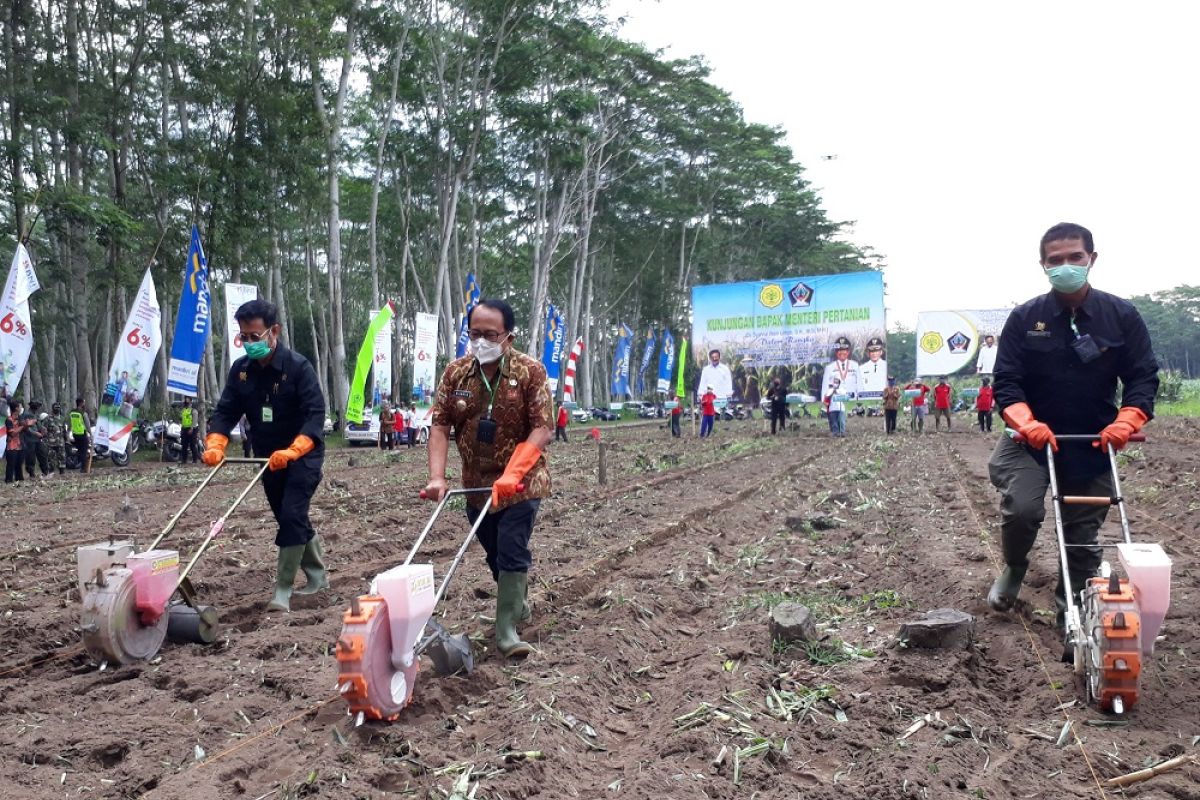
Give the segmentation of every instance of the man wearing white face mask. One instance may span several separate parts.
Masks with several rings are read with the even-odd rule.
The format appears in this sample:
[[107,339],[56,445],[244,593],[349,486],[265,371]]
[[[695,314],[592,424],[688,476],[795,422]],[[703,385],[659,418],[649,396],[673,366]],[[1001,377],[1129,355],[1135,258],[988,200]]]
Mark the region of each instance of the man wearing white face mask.
[[[529,544],[540,500],[550,495],[550,478],[543,452],[553,437],[552,405],[544,366],[537,360],[512,348],[514,319],[512,308],[503,300],[485,299],[473,307],[468,317],[469,354],[451,363],[443,373],[434,404],[428,443],[430,479],[425,489],[427,498],[438,501],[447,490],[446,467],[450,430],[453,426],[462,463],[463,488],[492,487],[492,506],[476,534],[486,553],[488,565],[497,584],[496,643],[503,656],[524,658],[533,649],[518,636],[517,625],[532,616],[526,598],[532,556]],[[478,493],[468,495],[467,517],[474,524],[486,500]]]
[[[1052,291],[1013,309],[1003,329],[995,364],[994,398],[1004,420],[1024,438],[1025,444],[1002,436],[988,464],[991,481],[1001,492],[1002,545],[1006,566],[987,594],[991,607],[1008,611],[1015,603],[1029,563],[1028,556],[1045,515],[1044,500],[1049,480],[1045,447],[1053,449],[1060,495],[1112,496],[1112,483],[1106,447],[1121,448],[1152,417],[1159,371],[1146,327],[1133,304],[1090,286],[1089,275],[1097,257],[1090,231],[1073,223],[1059,223],[1043,234],[1040,247],[1041,266]],[[1064,627],[1067,590],[1077,596],[1101,564],[1097,536],[1109,505],[1064,505],[1064,535],[1068,548],[1069,577],[1060,574],[1056,594],[1059,629]],[[1054,434],[1100,434],[1096,442],[1059,442]],[[1118,379],[1122,386],[1121,408],[1114,404]]]

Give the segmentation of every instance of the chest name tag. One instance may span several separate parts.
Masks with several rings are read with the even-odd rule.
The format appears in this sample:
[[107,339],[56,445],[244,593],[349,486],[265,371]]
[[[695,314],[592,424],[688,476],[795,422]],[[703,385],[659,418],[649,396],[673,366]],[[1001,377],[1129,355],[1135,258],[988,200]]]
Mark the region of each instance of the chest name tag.
[[456,390],[453,392],[453,396],[459,398],[470,398],[474,395],[472,392],[465,390]]
[[273,408],[270,406],[263,406],[261,413],[261,418],[262,422],[267,423],[273,422]]

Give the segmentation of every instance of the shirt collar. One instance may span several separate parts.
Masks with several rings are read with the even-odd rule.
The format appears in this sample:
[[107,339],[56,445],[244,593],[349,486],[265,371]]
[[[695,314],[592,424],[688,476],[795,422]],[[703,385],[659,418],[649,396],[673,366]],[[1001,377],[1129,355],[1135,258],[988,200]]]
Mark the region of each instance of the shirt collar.
[[[1079,307],[1075,310],[1077,317],[1086,319],[1094,316],[1099,302],[1097,295],[1097,290],[1089,285],[1088,291]],[[1060,295],[1051,289],[1049,296],[1052,307],[1056,309],[1055,316],[1071,316],[1071,310],[1063,301]]]

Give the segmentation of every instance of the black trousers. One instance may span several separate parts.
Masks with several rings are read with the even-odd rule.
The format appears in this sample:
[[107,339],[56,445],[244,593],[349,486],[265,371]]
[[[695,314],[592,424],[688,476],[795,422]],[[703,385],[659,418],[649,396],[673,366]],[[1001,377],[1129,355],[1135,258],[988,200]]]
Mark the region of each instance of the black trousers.
[[898,409],[885,409],[885,433],[890,434],[896,431],[897,425]]
[[5,453],[5,483],[19,482],[23,480],[22,468],[24,463],[24,457],[21,450],[7,450]]
[[772,434],[776,434],[776,427],[778,422],[779,430],[786,430],[786,409],[777,410],[772,409],[770,413],[771,417],[771,430]]
[[25,468],[30,478],[35,477],[35,460],[43,476],[49,472],[48,460],[44,447],[40,442],[23,448]]
[[[515,504],[495,513],[488,514],[476,532],[476,536],[485,550],[487,563],[494,579],[498,579],[499,572],[527,572],[533,564],[529,544],[540,501],[535,499]],[[473,526],[479,515],[480,511],[467,505],[467,518]]]
[[672,414],[671,417],[671,433],[673,437],[681,437],[681,425],[680,421],[682,415]]
[[321,460],[302,458],[292,462],[283,470],[266,472],[262,479],[264,491],[277,523],[278,528],[275,540],[276,546],[283,547],[307,544],[315,533],[309,517],[309,511],[311,500],[321,480]]
[[992,429],[992,421],[993,415],[991,411],[983,411],[981,410],[977,412],[979,428],[981,432],[990,432]]
[[555,435],[555,441],[569,442],[566,434],[566,428],[563,426],[556,426]]
[[87,463],[89,452],[89,441],[87,435],[74,435],[73,439],[79,463],[79,468],[81,472],[87,472]]
[[192,428],[181,428],[181,463],[187,463],[190,455],[194,463],[200,460],[196,457],[195,448],[197,437],[196,430],[193,426]]

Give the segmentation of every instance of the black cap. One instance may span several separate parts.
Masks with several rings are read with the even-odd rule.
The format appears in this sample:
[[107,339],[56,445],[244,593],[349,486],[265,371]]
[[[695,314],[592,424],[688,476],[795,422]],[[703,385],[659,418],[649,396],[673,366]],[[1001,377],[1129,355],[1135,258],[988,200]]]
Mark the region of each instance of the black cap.
[[844,336],[840,336],[835,340],[834,347],[835,350],[840,349],[851,349],[852,346],[850,340]]
[[868,352],[872,350],[880,350],[884,349],[884,342],[878,337],[872,337],[867,341],[866,349]]

